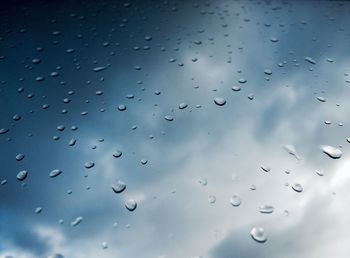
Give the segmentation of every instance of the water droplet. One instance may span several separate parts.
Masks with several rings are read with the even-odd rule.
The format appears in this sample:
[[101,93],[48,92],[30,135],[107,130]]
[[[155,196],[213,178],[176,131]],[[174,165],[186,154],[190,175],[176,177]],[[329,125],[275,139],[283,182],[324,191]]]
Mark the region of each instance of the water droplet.
[[185,109],[188,105],[185,103],[180,103],[179,105],[179,109]]
[[230,200],[230,202],[232,206],[237,207],[241,205],[241,198],[239,196],[235,195],[233,195]]
[[8,132],[10,130],[7,128],[1,128],[0,130],[0,134],[4,134]]
[[84,164],[85,168],[89,169],[93,167],[94,167],[95,164],[93,163],[95,162],[89,161]]
[[135,200],[131,199],[130,199],[126,201],[125,202],[125,206],[129,211],[133,211],[137,208],[137,204]]
[[316,64],[316,62],[313,58],[309,57],[305,57],[304,60],[312,64]]
[[274,207],[270,205],[264,205],[259,207],[259,212],[261,213],[268,214],[273,213],[274,209]]
[[80,216],[76,218],[71,222],[71,226],[76,226],[80,224],[83,220],[83,217]]
[[269,69],[265,69],[264,72],[266,75],[271,75],[272,73],[273,72]]
[[104,70],[108,67],[102,66],[98,67],[93,68],[94,73],[95,72],[99,72]]
[[265,172],[269,172],[271,169],[269,166],[265,165],[261,165],[261,169]]
[[25,154],[20,153],[16,155],[16,160],[19,161],[23,160],[25,156],[23,155]]
[[263,228],[258,227],[254,227],[250,232],[250,234],[253,239],[254,240],[259,243],[263,243],[267,241],[267,237]]
[[19,172],[16,177],[17,177],[18,180],[21,181],[25,180],[28,174],[29,173],[25,170],[23,170]]
[[49,174],[49,177],[53,178],[59,176],[62,172],[62,171],[58,169],[56,169],[52,170]]
[[326,102],[326,99],[324,97],[320,96],[316,98],[318,99],[316,100],[319,100],[321,102]]
[[126,106],[122,104],[118,105],[118,110],[121,111],[125,111],[126,110]]
[[36,213],[38,214],[42,212],[42,207],[38,207],[35,209],[35,213]]
[[239,86],[233,86],[232,89],[233,91],[237,92],[241,90],[241,87]]
[[297,192],[302,192],[303,190],[303,188],[301,184],[297,183],[296,183],[292,185],[292,189]]
[[220,97],[216,97],[215,99],[214,97],[214,103],[219,106],[222,106],[226,104],[226,100],[225,99]]
[[118,158],[122,156],[122,152],[119,150],[115,150],[117,151],[114,151],[112,155],[116,158]]
[[209,203],[214,204],[216,201],[216,197],[214,195],[210,195],[208,198]]
[[122,193],[126,188],[126,184],[123,182],[119,180],[114,184],[112,186],[112,190],[116,193]]
[[339,149],[335,147],[327,145],[322,145],[321,148],[323,152],[324,153],[326,154],[333,159],[339,159],[342,155],[342,151]]
[[140,161],[142,165],[146,165],[148,161],[145,159],[141,159],[141,161]]
[[300,160],[301,159],[296,150],[294,145],[290,145],[288,144],[283,146],[287,153],[293,156],[298,160]]
[[324,176],[324,172],[321,170],[316,170],[316,174],[320,176]]
[[102,242],[102,249],[107,249],[108,248],[108,244],[106,242]]
[[74,146],[76,144],[76,140],[75,139],[71,139],[68,144],[70,145],[68,146]]
[[165,120],[169,121],[173,121],[173,117],[171,115],[167,115],[163,118],[165,118]]
[[244,78],[240,78],[238,81],[239,83],[243,83],[242,84],[247,82],[248,81]]
[[206,186],[208,183],[207,179],[203,177],[201,177],[198,179],[198,183],[199,182],[201,186]]

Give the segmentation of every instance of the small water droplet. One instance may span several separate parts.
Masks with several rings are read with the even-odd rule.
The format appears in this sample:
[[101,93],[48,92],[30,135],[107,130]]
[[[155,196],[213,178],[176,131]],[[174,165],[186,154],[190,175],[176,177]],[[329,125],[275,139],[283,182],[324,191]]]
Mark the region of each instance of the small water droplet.
[[270,205],[264,205],[259,207],[259,212],[261,213],[268,214],[273,213],[274,209],[274,207]]
[[36,213],[38,214],[42,212],[42,207],[38,207],[35,209],[35,213]]
[[269,172],[271,169],[269,166],[265,165],[261,165],[261,169],[265,172]]
[[78,225],[83,221],[83,217],[80,216],[76,218],[71,222],[71,226],[73,226],[73,227]]
[[209,203],[214,204],[216,201],[216,197],[214,195],[210,195],[208,198]]
[[49,176],[52,178],[59,176],[62,172],[62,171],[58,169],[55,169],[53,170],[49,173]]
[[232,206],[237,207],[241,205],[241,198],[239,196],[235,195],[233,195],[230,200],[230,202]]

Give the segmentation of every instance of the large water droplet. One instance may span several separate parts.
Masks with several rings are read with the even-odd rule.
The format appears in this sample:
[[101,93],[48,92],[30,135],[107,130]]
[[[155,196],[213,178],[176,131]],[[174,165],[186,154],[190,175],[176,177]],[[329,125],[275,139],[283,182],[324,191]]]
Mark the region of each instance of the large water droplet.
[[114,184],[112,185],[112,189],[115,193],[119,193],[123,192],[126,188],[126,184],[123,182],[119,180]]
[[137,208],[137,204],[135,200],[131,199],[130,199],[126,201],[125,202],[125,206],[129,211],[133,211]]
[[21,181],[25,180],[28,174],[29,173],[25,170],[23,170],[19,172],[16,177],[17,177],[18,180]]
[[302,192],[303,190],[303,188],[301,184],[297,183],[296,183],[292,185],[292,189],[297,192]]
[[220,97],[216,97],[215,99],[214,97],[214,103],[219,106],[222,106],[226,104],[226,100],[224,98]]
[[334,159],[339,159],[342,155],[342,151],[339,149],[335,147],[327,145],[322,145],[321,148],[323,152],[324,153],[328,155],[330,157]]
[[89,169],[93,167],[94,167],[95,164],[93,163],[95,162],[89,161],[84,164],[85,168]]
[[250,232],[250,234],[253,239],[254,240],[259,243],[263,243],[267,241],[267,237],[263,228],[258,227],[254,227]]

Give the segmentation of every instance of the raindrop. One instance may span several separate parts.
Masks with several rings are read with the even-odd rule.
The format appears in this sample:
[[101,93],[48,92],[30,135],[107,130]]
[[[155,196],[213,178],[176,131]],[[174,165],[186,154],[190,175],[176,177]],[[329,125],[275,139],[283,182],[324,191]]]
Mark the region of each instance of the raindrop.
[[10,130],[7,128],[1,128],[0,130],[0,134],[4,134],[8,132]]
[[38,214],[42,212],[42,207],[38,207],[35,209],[35,213],[36,213]]
[[59,176],[62,172],[62,171],[58,169],[56,169],[52,170],[49,174],[49,177],[53,178]]
[[265,172],[269,172],[271,169],[269,166],[265,165],[261,165],[261,169]]
[[71,139],[68,144],[70,145],[68,146],[74,146],[76,144],[76,140],[75,139]]
[[230,202],[232,206],[237,207],[241,205],[241,198],[239,196],[235,195],[233,195],[230,200]]
[[85,168],[89,169],[93,167],[94,167],[95,164],[93,163],[95,162],[89,161],[84,164]]
[[241,87],[239,86],[233,86],[232,89],[233,91],[237,92],[241,90]]
[[164,119],[165,117],[165,120],[169,121],[173,121],[173,116],[169,115],[165,115]]
[[243,83],[242,84],[247,82],[248,81],[244,78],[240,78],[238,81],[239,83]]
[[80,216],[76,218],[71,222],[71,226],[76,226],[80,224],[83,220],[83,217]]
[[107,68],[104,66],[99,66],[101,67],[97,67],[93,68],[94,73],[95,72],[99,72],[104,70]]
[[339,149],[335,147],[327,145],[322,145],[321,148],[323,152],[324,153],[326,154],[333,159],[339,159],[342,155],[342,151]]
[[326,102],[326,99],[323,97],[319,96],[318,98],[317,96],[317,100],[319,100],[321,102]]
[[123,182],[119,180],[114,184],[112,185],[112,189],[115,193],[119,194],[117,193],[122,193],[126,188],[126,184]]
[[25,154],[20,153],[16,155],[16,160],[19,161],[23,160],[25,156],[23,155]]
[[274,207],[270,205],[264,205],[259,207],[259,212],[261,213],[268,214],[273,213],[274,209]]
[[126,110],[126,106],[122,104],[118,105],[118,110],[121,111],[125,111]]
[[226,104],[226,100],[225,99],[220,97],[216,97],[215,99],[214,97],[214,103],[219,106],[222,106]]
[[254,227],[250,232],[250,234],[253,239],[254,240],[259,243],[263,243],[267,241],[267,237],[263,228],[258,227]]
[[19,172],[16,177],[17,177],[18,180],[21,181],[25,180],[28,174],[29,173],[25,170],[23,170]]
[[287,153],[293,156],[298,160],[300,160],[301,159],[296,150],[294,145],[287,145],[289,144],[283,146]]
[[122,152],[119,150],[115,150],[117,151],[114,151],[112,155],[116,158],[118,158],[122,156]]
[[133,211],[137,208],[137,204],[135,200],[131,199],[130,199],[126,201],[125,202],[125,207],[128,209],[126,210]]
[[302,192],[303,190],[303,188],[301,184],[297,183],[296,183],[292,185],[292,189],[297,192]]
[[208,183],[207,179],[203,177],[201,177],[198,179],[198,183],[199,182],[201,186],[206,186]]
[[214,204],[216,201],[216,197],[214,195],[210,195],[208,198],[209,203]]
[[321,170],[316,170],[316,174],[320,176],[324,176],[324,172]]
[[185,103],[180,103],[179,105],[179,109],[185,109],[188,105]]
[[316,62],[313,58],[309,57],[305,57],[304,60],[312,64],[316,64]]
[[108,244],[106,242],[102,242],[102,249],[107,249],[108,248]]

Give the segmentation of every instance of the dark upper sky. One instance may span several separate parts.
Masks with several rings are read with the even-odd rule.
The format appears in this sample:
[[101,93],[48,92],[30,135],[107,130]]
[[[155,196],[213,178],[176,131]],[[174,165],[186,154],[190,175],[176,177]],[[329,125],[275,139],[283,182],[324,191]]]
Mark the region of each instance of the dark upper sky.
[[350,158],[349,138],[350,84],[350,2],[332,1],[91,1],[7,1],[0,8],[0,258],[96,258],[296,258],[349,258],[349,244]]

